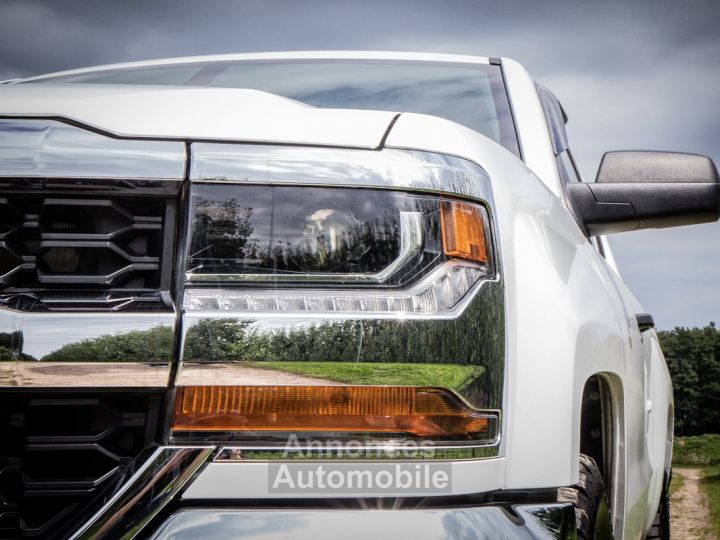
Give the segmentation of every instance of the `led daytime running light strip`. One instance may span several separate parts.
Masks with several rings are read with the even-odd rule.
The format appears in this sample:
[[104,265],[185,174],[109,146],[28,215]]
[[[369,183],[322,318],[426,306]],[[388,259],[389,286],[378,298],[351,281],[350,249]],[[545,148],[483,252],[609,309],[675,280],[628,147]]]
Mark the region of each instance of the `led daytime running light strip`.
[[425,280],[408,291],[388,293],[369,292],[364,294],[354,291],[344,293],[337,291],[288,291],[274,292],[262,291],[252,293],[229,290],[216,290],[188,289],[185,293],[183,306],[186,312],[242,312],[321,313],[358,313],[379,314],[400,313],[431,315],[451,312],[460,301],[486,273],[485,269],[455,261],[442,266]]

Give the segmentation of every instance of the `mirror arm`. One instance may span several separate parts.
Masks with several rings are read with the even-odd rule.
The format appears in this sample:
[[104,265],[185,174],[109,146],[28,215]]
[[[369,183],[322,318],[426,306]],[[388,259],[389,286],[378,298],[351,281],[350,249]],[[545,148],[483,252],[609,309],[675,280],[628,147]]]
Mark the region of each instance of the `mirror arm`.
[[594,236],[636,230],[640,227],[640,221],[631,203],[626,201],[608,201],[598,200],[592,185],[585,183],[573,183],[566,186],[567,197],[576,219],[588,236]]
[[643,229],[679,226],[717,221],[720,216],[720,183],[667,183],[623,182],[621,183],[575,183],[567,185],[567,194],[569,203],[577,219],[588,236],[594,236]]

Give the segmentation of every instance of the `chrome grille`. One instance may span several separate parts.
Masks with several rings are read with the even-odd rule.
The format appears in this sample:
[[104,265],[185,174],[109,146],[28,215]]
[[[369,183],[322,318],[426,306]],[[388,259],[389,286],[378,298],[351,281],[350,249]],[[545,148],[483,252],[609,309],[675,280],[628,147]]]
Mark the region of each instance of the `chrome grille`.
[[16,196],[0,198],[0,212],[3,217],[0,226],[0,287],[14,289],[99,287],[114,288],[152,289],[159,288],[162,282],[163,226],[166,221],[167,205],[164,201],[137,201],[126,198],[69,198]]
[[167,294],[171,287],[174,247],[175,197],[149,197],[145,194],[79,196],[73,193],[65,194],[15,191],[0,198],[0,305],[16,309],[50,311],[72,309],[113,311],[130,307],[134,309],[166,309],[172,305]]

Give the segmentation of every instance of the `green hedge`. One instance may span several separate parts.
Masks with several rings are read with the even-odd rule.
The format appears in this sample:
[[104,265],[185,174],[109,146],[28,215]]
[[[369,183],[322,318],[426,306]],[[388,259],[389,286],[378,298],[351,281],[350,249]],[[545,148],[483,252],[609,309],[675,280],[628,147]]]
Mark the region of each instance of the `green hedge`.
[[688,466],[707,466],[720,464],[720,435],[716,434],[705,434],[707,435],[684,437],[676,437],[674,442],[673,455],[673,463],[677,465]]

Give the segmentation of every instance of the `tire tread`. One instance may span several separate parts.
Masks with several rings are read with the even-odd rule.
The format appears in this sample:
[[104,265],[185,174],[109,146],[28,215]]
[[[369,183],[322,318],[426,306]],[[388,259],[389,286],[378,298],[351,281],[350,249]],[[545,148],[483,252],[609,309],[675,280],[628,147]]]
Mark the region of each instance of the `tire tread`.
[[577,483],[571,486],[558,489],[558,501],[572,503],[575,509],[577,536],[578,540],[590,540],[594,538],[596,513],[602,499],[607,503],[607,499],[602,475],[593,458],[584,454],[580,454],[579,465],[579,479]]

